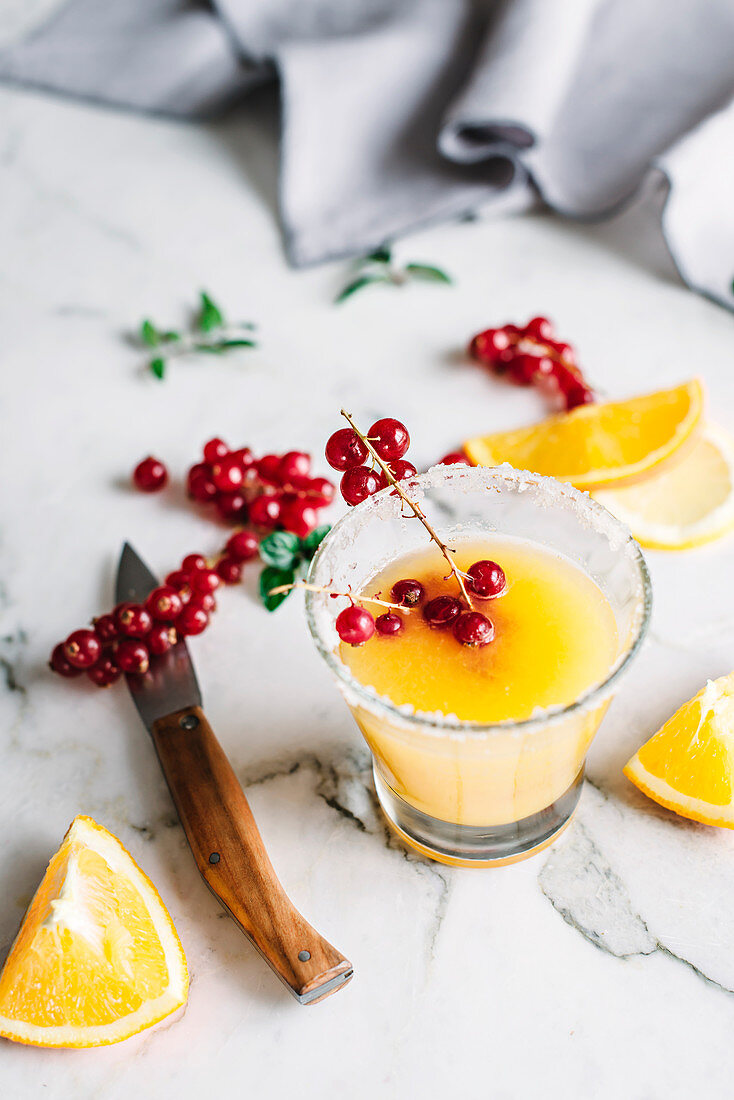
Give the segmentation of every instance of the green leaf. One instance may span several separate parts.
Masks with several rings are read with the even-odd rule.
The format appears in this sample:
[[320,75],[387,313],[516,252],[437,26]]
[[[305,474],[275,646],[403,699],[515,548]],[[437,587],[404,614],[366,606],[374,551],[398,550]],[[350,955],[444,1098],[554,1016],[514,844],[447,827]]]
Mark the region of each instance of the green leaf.
[[197,343],[193,345],[195,351],[207,354],[222,354],[225,349],[221,342],[202,344]]
[[262,602],[268,611],[274,611],[290,594],[290,592],[269,595],[271,589],[284,585],[292,584],[295,579],[295,571],[291,569],[284,569],[269,565],[261,571],[259,585]]
[[293,569],[297,563],[300,553],[301,542],[298,536],[286,531],[275,531],[260,542],[260,557],[266,564],[282,569]]
[[140,338],[145,345],[152,347],[156,347],[160,342],[160,334],[156,328],[150,320],[146,319],[142,322],[140,333]]
[[161,334],[163,340],[169,342],[173,342],[181,340],[181,334],[175,331],[168,331]]
[[438,282],[446,284],[451,284],[452,280],[450,276],[440,268],[434,266],[421,264],[407,264],[405,269],[410,275],[413,278],[425,281]]
[[301,540],[301,550],[303,555],[307,560],[311,560],[323,539],[331,529],[331,526],[327,524],[316,528],[311,533]]
[[246,347],[253,348],[258,346],[256,342],[252,340],[241,338],[237,338],[233,339],[227,339],[220,342],[218,346],[223,349],[239,347]]
[[391,282],[390,277],[383,275],[362,275],[346,285],[336,298],[334,303],[338,304],[344,301],[361,289],[371,284],[383,283],[387,283]]
[[365,257],[365,261],[379,263],[390,263],[392,258],[391,249],[386,246],[382,246]]
[[201,331],[208,332],[224,324],[224,318],[222,312],[207,293],[202,291],[200,297],[200,313],[198,321],[198,326]]
[[159,380],[163,380],[165,373],[165,360],[162,358],[155,358],[149,361],[149,368],[152,374]]

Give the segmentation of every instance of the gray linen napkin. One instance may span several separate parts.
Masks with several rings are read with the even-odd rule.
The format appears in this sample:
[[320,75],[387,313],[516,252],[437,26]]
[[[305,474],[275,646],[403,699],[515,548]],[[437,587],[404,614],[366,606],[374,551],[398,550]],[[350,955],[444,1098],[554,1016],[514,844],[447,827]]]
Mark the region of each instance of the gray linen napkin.
[[290,257],[297,265],[364,251],[408,229],[492,203],[497,211],[529,205],[537,195],[563,215],[588,219],[609,215],[640,194],[654,194],[662,231],[681,275],[691,286],[734,309],[734,0],[439,0],[85,0],[34,0],[44,11],[35,29],[0,49],[0,78],[116,105],[186,117],[203,117],[225,110],[266,80],[280,79],[282,110],[281,216]]

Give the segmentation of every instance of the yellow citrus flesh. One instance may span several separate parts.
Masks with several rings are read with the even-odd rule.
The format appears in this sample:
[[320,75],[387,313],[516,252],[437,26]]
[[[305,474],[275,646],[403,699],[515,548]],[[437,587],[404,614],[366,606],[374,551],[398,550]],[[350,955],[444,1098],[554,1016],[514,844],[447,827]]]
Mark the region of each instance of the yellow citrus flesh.
[[515,467],[567,481],[581,490],[633,482],[669,459],[690,437],[701,421],[705,393],[700,380],[694,379],[682,385],[624,401],[583,406],[526,428],[492,434],[466,441],[464,448],[472,462],[478,465],[496,466],[506,462]]
[[155,888],[117,838],[88,817],[76,817],[50,864],[26,914],[0,977],[0,1036],[41,1047],[85,1047],[105,1045],[125,1039],[165,1017],[185,1003],[188,990],[188,973],[183,949],[169,915]]
[[684,448],[658,471],[654,471],[639,484],[596,492],[596,498],[630,528],[633,535],[643,546],[654,549],[686,549],[712,541],[734,529],[734,441],[716,426],[708,425],[696,434],[690,446]]
[[662,805],[688,818],[711,825],[734,828],[734,673],[709,682],[699,693],[681,707],[669,720],[625,765],[624,774],[644,793]]

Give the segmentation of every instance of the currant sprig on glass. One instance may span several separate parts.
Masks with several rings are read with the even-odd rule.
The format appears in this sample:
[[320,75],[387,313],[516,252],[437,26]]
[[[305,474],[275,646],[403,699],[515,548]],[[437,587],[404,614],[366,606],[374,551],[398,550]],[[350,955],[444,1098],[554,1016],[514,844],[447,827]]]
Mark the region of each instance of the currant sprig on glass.
[[498,328],[489,328],[475,335],[470,342],[468,350],[470,356],[487,367],[493,374],[498,375],[519,386],[535,386],[560,403],[567,411],[595,401],[594,393],[577,365],[575,352],[571,345],[556,339],[552,323],[543,316],[533,317],[523,328],[510,323]]
[[[461,644],[474,647],[488,644],[494,637],[494,625],[488,617],[474,608],[470,594],[480,600],[497,598],[506,591],[506,575],[497,563],[487,560],[475,562],[466,573],[458,568],[452,555],[454,551],[441,540],[420,506],[411,496],[404,482],[417,474],[415,468],[404,457],[410,445],[409,431],[403,423],[393,418],[382,418],[373,424],[366,435],[358,429],[351,415],[342,408],[341,413],[351,427],[334,432],[327,442],[324,454],[333,468],[342,471],[341,493],[347,504],[356,507],[377,491],[392,485],[404,504],[423,525],[432,541],[437,545],[458,585],[460,596],[440,595],[423,604],[422,610],[425,621],[433,628],[452,627],[454,635]],[[385,635],[398,634],[404,626],[401,620],[394,622],[389,612],[379,629],[369,611],[360,607],[348,615],[342,612],[336,621],[336,630],[341,640],[350,645],[360,645],[369,640],[376,631]],[[424,586],[416,579],[406,578],[395,583],[391,591],[392,599],[402,608],[412,608],[424,603]],[[465,462],[465,456],[452,453],[443,460],[446,464]],[[376,469],[363,465],[370,456]]]
[[452,278],[442,269],[433,265],[414,262],[399,266],[394,263],[391,247],[383,246],[357,261],[358,274],[347,283],[335,299],[336,304],[343,302],[365,287],[372,285],[380,285],[403,286],[412,281],[420,281],[451,285]]
[[234,348],[255,348],[257,344],[250,334],[255,328],[254,324],[247,322],[227,324],[222,310],[206,292],[202,291],[194,320],[189,331],[184,333],[174,330],[160,328],[148,318],[142,321],[140,328],[140,339],[143,345],[156,351],[148,362],[149,371],[159,380],[164,380],[168,359],[201,353],[210,354],[221,354]]

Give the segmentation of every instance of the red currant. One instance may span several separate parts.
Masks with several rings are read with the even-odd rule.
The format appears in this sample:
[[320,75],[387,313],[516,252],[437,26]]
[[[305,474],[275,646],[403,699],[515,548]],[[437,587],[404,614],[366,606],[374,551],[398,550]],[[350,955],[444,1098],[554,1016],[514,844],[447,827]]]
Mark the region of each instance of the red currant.
[[310,473],[311,461],[310,455],[303,452],[295,451],[290,451],[283,455],[279,462],[278,471],[279,480],[281,484],[291,483],[294,477],[308,477]]
[[119,633],[127,637],[139,638],[143,637],[150,631],[152,624],[151,616],[144,606],[131,602],[126,602],[117,606],[113,611],[114,621]]
[[217,609],[217,603],[213,593],[206,592],[204,593],[198,593],[192,596],[191,603],[198,607],[202,608],[208,615]]
[[468,571],[469,582],[468,587],[473,594],[483,599],[491,599],[502,595],[506,589],[506,577],[504,571],[496,562],[489,560],[480,560],[471,565]]
[[228,454],[211,466],[211,477],[217,489],[221,492],[234,492],[242,486],[244,479],[244,468],[235,454]]
[[547,342],[553,339],[554,333],[554,329],[552,323],[545,317],[539,316],[531,319],[525,327],[524,333],[529,336],[541,342]]
[[457,619],[462,610],[461,602],[455,597],[444,595],[431,600],[423,607],[423,616],[430,625],[436,627],[442,627],[450,625]]
[[215,502],[218,512],[222,519],[226,519],[230,523],[239,524],[248,518],[248,503],[241,493],[218,493]]
[[555,352],[556,356],[564,361],[568,365],[575,365],[575,352],[571,345],[565,342],[559,341],[548,341],[548,347]]
[[463,451],[457,451],[453,452],[450,452],[443,457],[438,464],[441,465],[449,465],[456,464],[471,465],[467,456]]
[[204,463],[191,466],[187,476],[187,493],[190,498],[201,503],[208,503],[216,497],[218,490],[211,477],[211,468]]
[[271,530],[275,528],[280,519],[282,505],[280,496],[273,494],[264,493],[251,502],[249,510],[249,517],[252,524],[265,530]]
[[197,553],[193,553],[185,556],[181,564],[181,569],[185,572],[189,574],[199,570],[204,570],[208,568],[206,558],[202,555]]
[[65,678],[73,678],[82,675],[82,669],[71,664],[65,655],[63,643],[58,643],[53,649],[49,663],[49,667],[56,673]]
[[146,645],[142,642],[133,638],[124,638],[115,644],[114,651],[114,661],[121,671],[127,674],[138,673],[142,674],[147,672],[149,667],[149,651]]
[[133,473],[133,482],[138,489],[145,492],[154,492],[163,488],[168,480],[168,473],[164,464],[159,460],[149,455],[137,465]]
[[412,607],[418,604],[422,600],[424,593],[423,585],[419,581],[412,579],[401,579],[392,586],[391,593],[394,602],[406,607]]
[[244,495],[240,492],[218,492],[215,502],[216,507],[220,515],[225,521],[232,522],[244,522],[247,517],[247,503]]
[[183,570],[177,570],[168,574],[165,579],[165,583],[175,589],[181,598],[183,603],[187,603],[190,599],[192,594],[191,581],[189,573]]
[[348,506],[355,506],[377,492],[382,486],[381,480],[375,472],[364,466],[356,466],[346,470],[342,477],[340,485],[341,493]]
[[417,471],[414,465],[408,461],[403,459],[399,459],[390,464],[390,468],[394,478],[399,481],[415,476]]
[[566,410],[570,411],[575,408],[587,404],[594,403],[594,395],[591,389],[580,380],[575,386],[570,386],[565,393]]
[[334,484],[326,478],[322,477],[316,477],[308,480],[305,490],[309,503],[316,508],[326,507],[333,502],[336,490]]
[[206,443],[203,450],[203,454],[205,461],[211,465],[217,462],[230,452],[226,443],[219,438],[215,437]]
[[284,501],[281,512],[280,521],[285,530],[302,538],[306,537],[317,526],[318,518],[316,510],[307,499],[294,498]]
[[369,454],[368,449],[352,428],[343,428],[334,432],[327,442],[325,450],[326,459],[332,468],[339,471],[345,471],[361,465]]
[[469,350],[470,356],[481,361],[491,363],[499,359],[500,355],[510,347],[510,339],[508,333],[503,329],[490,328],[479,333],[470,341]]
[[373,617],[368,611],[355,605],[350,605],[341,612],[336,620],[336,630],[341,640],[347,644],[355,646],[362,645],[371,638],[375,631],[375,622]]
[[369,430],[368,438],[377,454],[385,461],[391,463],[403,457],[409,448],[410,442],[410,437],[407,429],[403,423],[393,418],[382,418],[374,423]]
[[154,625],[150,633],[146,638],[146,644],[151,655],[159,656],[169,651],[176,642],[177,638],[175,629],[168,623],[161,623]]
[[280,463],[280,456],[273,454],[267,454],[260,459],[256,464],[256,469],[259,476],[262,481],[273,485],[280,485],[279,475]]
[[100,658],[102,651],[102,645],[96,633],[90,629],[84,628],[75,631],[68,637],[63,645],[63,654],[67,662],[77,669],[85,670],[93,666]]
[[216,569],[219,578],[227,585],[233,585],[239,582],[242,577],[242,563],[228,555],[224,555],[217,564]]
[[239,449],[232,453],[232,455],[237,461],[244,471],[247,471],[250,467],[254,465],[255,461],[253,453],[249,447],[245,447]]
[[402,631],[404,626],[402,618],[394,612],[390,611],[379,616],[375,621],[375,628],[378,633],[387,636],[392,636],[396,635]]
[[112,643],[118,636],[118,631],[113,616],[106,614],[93,619],[94,631],[103,645]]
[[220,577],[216,570],[207,568],[194,571],[191,575],[191,587],[195,595],[208,592],[212,593],[220,586]]
[[194,600],[184,607],[181,614],[176,622],[176,631],[183,636],[197,635],[203,632],[207,627],[209,620],[209,616],[206,610]]
[[495,630],[491,620],[481,613],[473,611],[464,611],[459,615],[454,624],[453,629],[454,636],[463,645],[473,647],[481,647],[493,641]]
[[259,541],[253,533],[248,531],[238,531],[229,538],[226,544],[226,549],[230,558],[238,562],[244,562],[257,557],[259,550]]
[[507,376],[514,384],[522,386],[529,386],[533,384],[537,370],[538,356],[523,353],[515,356],[510,365],[508,371]]
[[103,655],[99,662],[87,671],[88,678],[98,687],[105,688],[115,683],[121,677],[121,672],[112,658],[108,655]]
[[175,620],[182,610],[183,602],[177,590],[172,585],[163,585],[156,588],[149,594],[145,605],[147,610],[153,619],[158,622],[169,623]]

